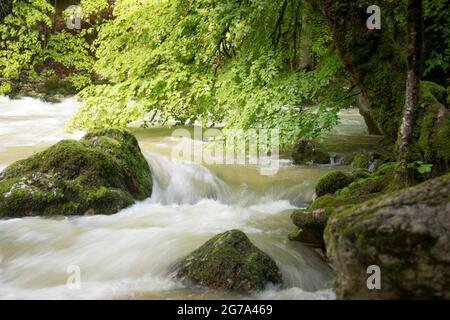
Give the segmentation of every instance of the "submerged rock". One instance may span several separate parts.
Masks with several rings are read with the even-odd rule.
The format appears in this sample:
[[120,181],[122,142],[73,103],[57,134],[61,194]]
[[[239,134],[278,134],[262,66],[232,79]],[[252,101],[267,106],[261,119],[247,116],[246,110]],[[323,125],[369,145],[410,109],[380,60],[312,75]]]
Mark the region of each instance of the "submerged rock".
[[206,287],[217,289],[222,289],[247,292],[251,291],[262,290],[270,282],[274,284],[280,284],[282,280],[281,274],[274,260],[265,253],[252,244],[248,237],[242,231],[236,230],[231,230],[215,236],[174,266],[172,276],[182,280],[188,280]]
[[152,191],[152,180],[149,165],[142,154],[137,141],[128,131],[116,129],[105,129],[91,132],[85,135],[80,141],[64,140],[51,147],[24,160],[18,161],[5,169],[0,175],[0,217],[18,217],[38,215],[69,215],[112,214],[130,205],[136,200],[142,200],[150,196]]
[[[377,198],[360,205],[341,210],[330,217],[325,233],[327,251],[337,271],[336,293],[339,299],[353,299],[422,299],[450,299],[450,174],[443,176],[404,190]],[[367,286],[367,268],[372,265],[379,266],[381,273],[381,290],[369,290]]]
[[329,154],[320,148],[317,144],[312,141],[308,140],[300,140],[294,147],[292,155],[293,160],[295,164],[330,164],[330,158]]

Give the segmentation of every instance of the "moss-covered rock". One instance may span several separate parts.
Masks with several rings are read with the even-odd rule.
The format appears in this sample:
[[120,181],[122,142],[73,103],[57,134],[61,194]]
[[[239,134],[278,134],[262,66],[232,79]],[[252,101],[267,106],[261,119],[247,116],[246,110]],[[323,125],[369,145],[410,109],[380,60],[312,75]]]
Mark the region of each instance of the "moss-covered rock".
[[172,277],[187,281],[188,280],[206,287],[217,289],[223,289],[233,291],[240,291],[247,292],[261,290],[270,282],[275,284],[279,284],[283,281],[281,275],[275,262],[266,254],[253,245],[248,238],[242,231],[236,230],[231,230],[215,236],[185,258],[173,267]]
[[337,210],[344,208],[353,206],[375,198],[394,189],[393,183],[395,171],[397,167],[397,163],[388,163],[381,165],[376,172],[371,174],[366,171],[358,171],[350,177],[346,175],[349,180],[347,185],[335,191],[334,194],[328,193],[319,197],[310,204],[306,210],[298,210],[293,213],[291,217],[294,224],[298,227],[288,236],[290,240],[301,242],[319,247],[323,244],[323,233],[329,216]]
[[387,163],[380,166],[376,172],[371,174],[370,173],[358,171],[350,177],[350,183],[334,192],[334,194],[328,194],[318,197],[307,209],[311,211],[322,209],[334,210],[339,207],[348,205],[352,205],[366,201],[369,199],[376,197],[383,193],[390,191],[393,187],[392,185],[395,171],[397,167],[397,163]]
[[356,169],[351,173],[351,177],[353,181],[361,179],[365,179],[370,177],[370,172],[368,170],[360,169]]
[[370,153],[366,152],[361,152],[357,154],[356,154],[354,158],[353,159],[352,166],[355,168],[364,169],[368,169],[370,165],[372,162],[372,158]]
[[299,165],[308,164],[330,164],[330,157],[328,153],[324,151],[321,147],[314,142],[309,140],[300,140],[294,147],[292,154],[292,156],[294,163]]
[[388,146],[383,146],[384,151],[370,151],[364,150],[352,153],[345,156],[342,163],[344,165],[351,165],[355,169],[368,170],[371,172],[375,172],[381,164],[396,161],[394,150]]
[[125,130],[111,129],[92,131],[85,135],[80,141],[64,140],[42,152],[36,154],[27,159],[18,161],[5,169],[0,175],[0,217],[18,217],[34,215],[74,215],[97,214],[112,214],[127,206],[131,205],[135,200],[142,200],[151,195],[152,189],[152,181],[150,169],[140,150],[139,146],[135,137]]
[[[363,204],[339,210],[330,217],[325,232],[327,252],[337,272],[336,290],[338,298],[345,299],[450,299],[450,174],[425,182],[419,185],[377,198]],[[367,268],[373,265],[379,266],[381,270],[381,290],[369,290],[366,283],[368,277]]]
[[[362,197],[372,194],[376,194],[382,192],[386,192],[390,189],[393,179],[394,174],[397,167],[397,163],[389,163],[381,165],[379,169],[374,173],[365,178],[357,179],[346,187],[339,190],[335,193],[336,198],[345,199],[345,198],[349,199],[353,198]],[[365,201],[362,198],[361,201]]]
[[351,177],[344,173],[340,171],[332,171],[321,178],[318,182],[315,189],[317,197],[327,194],[334,194],[338,190],[343,188],[349,185],[353,181]]
[[323,235],[326,224],[329,217],[330,211],[322,209],[312,211],[304,210],[296,210],[292,213],[291,218],[293,222],[297,227],[288,236],[289,240],[294,241],[298,241],[313,247],[324,248],[324,244]]

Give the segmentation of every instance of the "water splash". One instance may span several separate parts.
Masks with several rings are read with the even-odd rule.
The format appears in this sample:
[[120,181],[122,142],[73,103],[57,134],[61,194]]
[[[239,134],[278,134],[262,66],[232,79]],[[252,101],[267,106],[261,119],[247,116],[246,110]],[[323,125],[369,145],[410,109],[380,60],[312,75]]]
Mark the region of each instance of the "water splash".
[[194,163],[177,160],[151,153],[145,151],[145,156],[152,170],[154,185],[151,200],[154,203],[159,203],[164,205],[179,204],[194,204],[203,199],[212,199],[224,203],[229,203],[232,198],[232,193],[229,187],[221,180],[214,175],[206,168],[200,165]]
[[[166,277],[169,267],[216,234],[231,229],[242,229],[255,244],[274,258],[284,275],[285,289],[297,287],[310,292],[329,288],[332,278],[332,272],[312,251],[295,243],[287,243],[284,223],[289,223],[289,204],[285,201],[246,208],[223,204],[215,200],[203,199],[195,204],[171,205],[155,204],[149,199],[111,216],[76,217],[68,219],[52,219],[30,218],[0,221],[0,267],[0,298],[116,298],[141,294],[154,297],[170,296],[170,291],[184,287],[179,283],[173,282]],[[70,290],[64,287],[67,279],[66,268],[70,265],[80,266],[82,285],[81,290]],[[193,293],[186,287],[185,298]]]

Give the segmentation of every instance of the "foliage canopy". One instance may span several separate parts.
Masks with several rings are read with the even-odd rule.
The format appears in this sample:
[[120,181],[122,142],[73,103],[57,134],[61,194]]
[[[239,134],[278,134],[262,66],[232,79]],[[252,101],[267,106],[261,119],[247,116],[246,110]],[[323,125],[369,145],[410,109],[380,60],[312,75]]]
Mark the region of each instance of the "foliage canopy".
[[[282,145],[291,144],[299,138],[319,138],[336,123],[338,111],[355,103],[354,83],[341,67],[328,24],[320,10],[312,5],[315,1],[287,0],[80,0],[0,0],[0,93],[13,94],[30,83],[44,83],[49,86],[65,83],[83,99],[83,107],[71,122],[70,127],[122,127],[136,120],[145,125],[188,125],[197,122],[211,126],[226,123],[226,128],[253,129],[280,129]],[[450,51],[448,20],[444,0],[424,0],[424,15],[426,30],[424,73],[426,77],[447,80]],[[80,4],[82,9],[82,28],[73,30],[66,29],[65,18],[71,13],[64,9],[70,4]],[[399,6],[394,18],[401,22],[406,17]]]
[[86,88],[80,94],[84,101],[84,107],[72,122],[73,126],[125,126],[131,121],[141,119],[147,124],[191,124],[199,120],[204,124],[214,125],[226,120],[227,128],[276,128],[280,130],[282,144],[291,143],[300,136],[307,137],[316,137],[336,123],[338,109],[349,106],[352,101],[351,91],[333,48],[330,32],[323,18],[302,1],[267,0],[263,1],[207,0],[186,1],[182,0],[167,1],[119,0],[114,7],[114,19],[104,24],[97,39],[95,71],[108,82]]

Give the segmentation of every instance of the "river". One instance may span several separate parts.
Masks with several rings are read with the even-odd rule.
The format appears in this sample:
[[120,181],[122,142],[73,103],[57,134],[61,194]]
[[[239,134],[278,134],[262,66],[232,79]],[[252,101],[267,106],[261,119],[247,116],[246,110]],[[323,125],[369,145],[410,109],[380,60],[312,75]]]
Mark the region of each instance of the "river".
[[[293,209],[306,206],[313,196],[315,183],[324,174],[336,166],[295,166],[285,157],[276,175],[262,176],[257,165],[215,165],[205,166],[170,157],[174,146],[181,143],[191,143],[170,135],[173,130],[161,128],[132,128],[151,167],[154,177],[154,189],[152,197],[110,216],[5,219],[0,221],[0,299],[226,299],[230,298],[281,299],[334,299],[332,285],[334,276],[331,268],[315,251],[301,244],[287,240],[287,235],[293,227],[289,217]],[[262,292],[249,297],[184,285],[168,278],[169,267],[216,234],[230,229],[239,229],[245,232],[254,244],[274,258],[283,275],[284,283],[282,288],[268,287]],[[64,125],[81,104],[71,99],[56,104],[46,103],[30,98],[15,100],[0,96],[0,170],[12,162],[26,157],[49,146],[62,139],[80,139],[84,134],[80,131],[66,133]],[[363,120],[355,110],[349,110],[341,114],[341,122],[327,139],[326,144],[330,152],[345,153],[361,148],[374,148],[379,138],[368,135]],[[82,287],[78,289],[67,288],[68,266],[79,266]],[[337,166],[346,171],[350,168]]]

